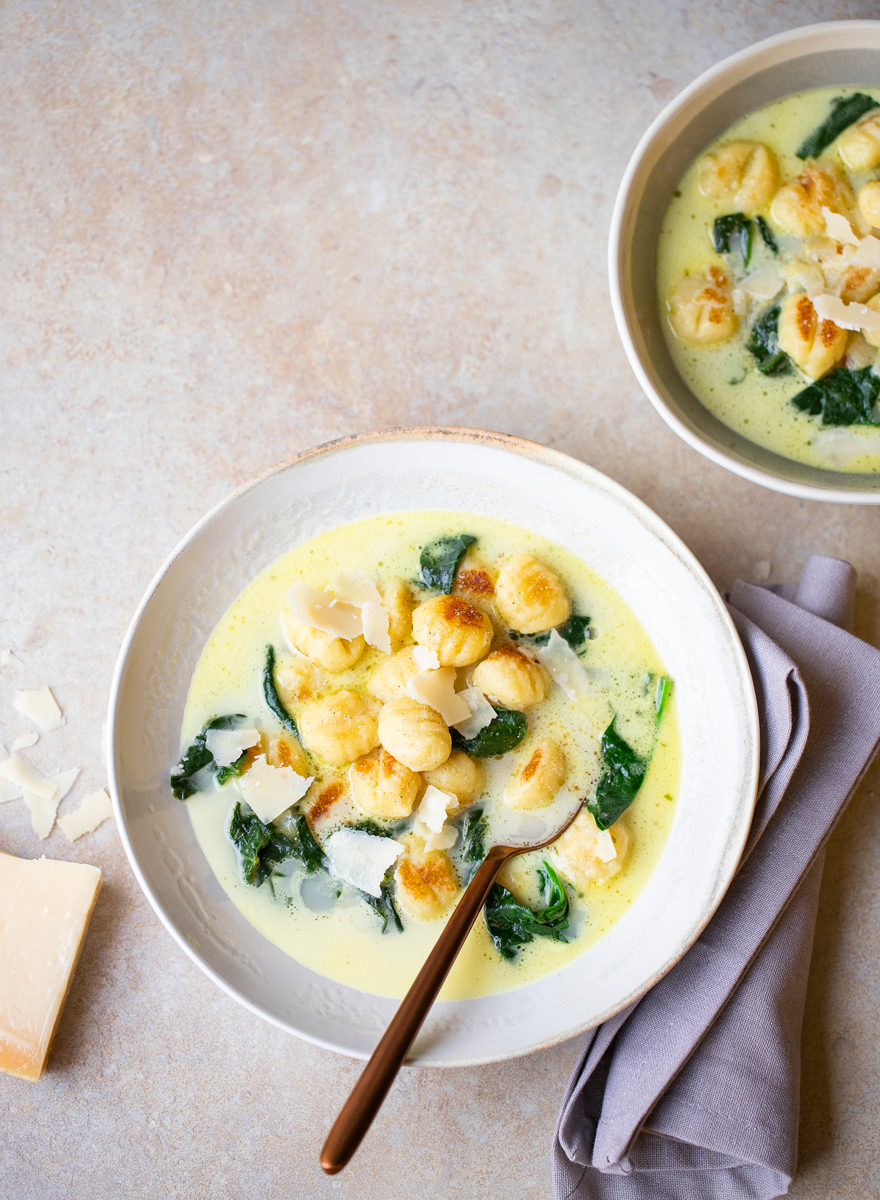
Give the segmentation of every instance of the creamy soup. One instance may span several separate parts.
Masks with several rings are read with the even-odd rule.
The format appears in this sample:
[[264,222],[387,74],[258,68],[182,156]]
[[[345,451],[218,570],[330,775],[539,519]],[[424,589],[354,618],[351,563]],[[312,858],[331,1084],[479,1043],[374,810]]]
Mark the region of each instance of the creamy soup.
[[182,727],[182,759],[171,775],[176,796],[185,800],[200,845],[225,892],[256,929],[305,966],[350,986],[394,998],[404,994],[487,848],[510,837],[536,841],[586,799],[575,825],[550,849],[523,855],[504,871],[441,993],[443,998],[478,996],[517,987],[563,966],[601,937],[628,908],[658,861],[672,821],[679,776],[679,739],[672,684],[644,630],[621,599],[589,566],[553,542],[500,521],[453,512],[412,512],[376,517],[334,529],[278,558],[241,593],[212,632],[191,681]]
[[658,247],[657,274],[665,337],[677,369],[703,404],[733,430],[772,451],[814,466],[854,472],[880,471],[880,378],[876,373],[880,331],[880,88],[820,88],[786,97],[737,121],[691,165],[675,192],[663,219]]

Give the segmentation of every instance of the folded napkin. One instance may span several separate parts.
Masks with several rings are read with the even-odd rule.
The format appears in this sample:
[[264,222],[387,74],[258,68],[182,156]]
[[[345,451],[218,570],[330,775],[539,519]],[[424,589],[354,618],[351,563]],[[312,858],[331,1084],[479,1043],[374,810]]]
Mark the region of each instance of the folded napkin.
[[845,630],[852,620],[856,572],[837,558],[812,557],[799,584],[765,588],[737,581],[729,603],[751,667],[759,706],[762,741],[759,798],[744,855],[733,882],[706,930],[682,960],[642,999],[591,1032],[563,1102],[553,1152],[555,1200],[766,1200],[786,1193],[795,1172],[799,1102],[800,1034],[825,842],[874,755],[880,739],[880,653]]

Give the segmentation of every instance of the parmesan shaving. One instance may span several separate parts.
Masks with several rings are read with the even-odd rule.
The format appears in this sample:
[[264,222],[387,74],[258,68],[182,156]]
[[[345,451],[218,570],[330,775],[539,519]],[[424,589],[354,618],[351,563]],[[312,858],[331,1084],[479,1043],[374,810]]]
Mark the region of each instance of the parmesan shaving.
[[533,648],[535,655],[548,671],[556,684],[560,686],[570,700],[576,700],[591,694],[591,684],[584,666],[570,645],[555,630],[551,631],[547,645]]
[[268,763],[265,755],[258,755],[249,769],[235,781],[239,791],[259,819],[265,824],[272,822],[283,812],[301,799],[315,778],[298,775],[290,766],[275,767]]
[[44,734],[62,726],[65,722],[61,711],[49,687],[17,692],[12,705],[17,711],[30,719]]
[[381,896],[381,887],[386,873],[403,851],[404,847],[393,839],[374,835],[362,830],[342,828],[331,835],[324,844],[330,873],[350,886],[377,898]]
[[25,790],[23,797],[30,814],[32,826],[37,836],[43,841],[49,834],[55,822],[56,813],[61,800],[67,795],[80,773],[80,768],[73,768],[67,771],[51,777],[58,790],[56,795],[51,799],[46,799]]
[[419,668],[423,672],[440,669],[439,657],[435,651],[427,647],[419,645],[416,645],[412,648],[413,658]]
[[775,271],[771,269],[764,269],[748,276],[742,280],[738,286],[745,292],[757,299],[766,300],[773,299],[785,286],[783,278]]
[[19,750],[31,747],[37,743],[39,739],[39,735],[34,733],[19,735],[11,745],[11,751],[15,752]]
[[366,573],[361,571],[339,572],[331,585],[333,592],[337,599],[358,607],[362,607],[367,604],[382,605],[381,597],[374,579]]
[[83,798],[79,808],[59,818],[58,824],[64,834],[71,842],[94,830],[113,815],[112,802],[106,791],[102,789]]
[[819,294],[811,297],[811,302],[819,320],[829,320],[840,328],[854,331],[865,330],[875,333],[880,333],[880,311],[871,310],[867,305],[855,302],[846,303],[837,297],[826,294]]
[[452,847],[457,840],[458,831],[445,823],[449,811],[456,810],[459,806],[457,797],[446,793],[432,785],[428,785],[420,802],[416,820],[413,827],[413,832],[424,839],[426,852],[440,849],[444,850]]
[[10,757],[0,763],[0,775],[20,787],[22,791],[28,791],[47,800],[54,799],[58,789],[55,783],[39,774],[27,760],[17,753],[13,753]]
[[880,239],[872,235],[868,235],[860,240],[857,248],[851,259],[851,266],[866,266],[872,269],[880,270]]
[[390,624],[388,612],[380,603],[367,602],[361,608],[363,635],[367,644],[378,649],[387,655],[391,654]]
[[833,211],[826,206],[822,206],[821,211],[825,221],[826,234],[834,240],[842,243],[855,246],[859,246],[859,239],[853,230],[848,220],[842,215]]
[[454,846],[458,837],[458,830],[449,824],[445,825],[437,832],[431,831],[424,823],[417,819],[413,826],[413,833],[423,839],[426,853],[438,850],[448,850]]
[[617,857],[617,851],[610,833],[607,829],[599,831],[596,840],[596,857],[602,862],[607,863],[613,860]]
[[363,634],[363,628],[360,610],[352,604],[338,600],[328,593],[312,587],[303,581],[298,581],[290,589],[288,595],[289,612],[293,620],[334,637],[351,640]]
[[208,729],[205,739],[206,748],[213,756],[216,765],[222,768],[228,766],[237,761],[246,750],[256,745],[260,740],[260,734],[258,730],[253,728],[227,730],[219,729]]
[[471,715],[471,710],[467,700],[455,692],[456,671],[454,667],[449,666],[415,675],[407,681],[407,694],[412,698],[435,709],[440,714],[447,725],[454,725],[458,722],[467,721]]
[[496,715],[496,711],[487,700],[482,690],[475,686],[471,686],[456,694],[467,704],[470,714],[467,718],[456,723],[454,727],[464,738],[469,739],[473,738],[493,721]]

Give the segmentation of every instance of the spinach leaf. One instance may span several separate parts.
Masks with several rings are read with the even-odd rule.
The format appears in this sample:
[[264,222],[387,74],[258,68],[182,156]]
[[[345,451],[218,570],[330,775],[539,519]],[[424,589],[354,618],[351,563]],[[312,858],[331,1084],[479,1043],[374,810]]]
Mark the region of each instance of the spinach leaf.
[[778,338],[778,323],[781,307],[777,305],[769,309],[754,326],[750,337],[746,345],[747,350],[755,357],[758,371],[766,375],[785,374],[791,370],[791,362],[787,354],[780,348]]
[[379,820],[372,818],[365,818],[344,827],[355,830],[366,832],[374,836],[389,838],[395,838],[408,830],[411,821],[407,819],[381,824]]
[[420,570],[422,583],[427,587],[445,594],[451,594],[459,564],[466,551],[476,540],[475,536],[466,534],[439,538],[422,548],[420,556]]
[[236,761],[223,767],[217,767],[215,770],[215,778],[218,784],[223,785],[229,778],[240,777],[247,762],[248,752],[244,751]]
[[873,408],[880,395],[880,378],[872,373],[871,366],[860,369],[836,368],[793,397],[793,402],[798,409],[811,415],[821,415],[823,425],[839,426],[880,424]]
[[642,784],[647,768],[647,760],[637,755],[623,738],[614,730],[616,716],[601,736],[601,748],[603,759],[603,771],[594,797],[587,801],[587,806],[600,830],[608,829],[630,805]]
[[569,900],[556,871],[545,861],[538,873],[542,883],[542,896],[544,907],[536,911],[519,903],[508,889],[499,884],[494,884],[484,907],[484,917],[488,931],[496,948],[505,959],[512,960],[522,946],[532,941],[535,936],[543,936],[558,941],[566,941],[564,934],[569,925]]
[[310,875],[324,866],[324,855],[313,835],[303,814],[297,814],[293,819],[293,832],[288,836],[274,826],[264,824],[253,812],[243,815],[240,802],[235,803],[230,820],[228,833],[239,854],[242,875],[247,883],[258,886],[273,876],[277,867],[288,858],[296,858]]
[[460,833],[458,853],[461,881],[463,885],[469,883],[485,856],[485,836],[487,829],[487,821],[481,807],[466,814],[459,826]]
[[857,92],[848,97],[840,96],[832,100],[832,111],[823,123],[808,136],[797,150],[797,156],[802,159],[818,157],[843,131],[872,109],[878,107],[878,101],[865,93]]
[[389,868],[380,887],[380,897],[375,897],[365,892],[360,893],[365,901],[373,908],[382,921],[382,934],[388,930],[388,922],[392,921],[398,932],[403,932],[403,925],[391,892],[393,877],[393,868]]
[[171,773],[170,782],[172,793],[178,800],[185,800],[198,790],[191,777],[213,762],[213,756],[206,746],[207,733],[212,729],[233,729],[246,718],[240,714],[234,714],[215,718],[208,722],[184,753],[180,761]]
[[298,729],[294,719],[284,706],[278,694],[274,678],[275,652],[273,645],[268,645],[262,679],[264,697],[270,710],[284,727],[295,736],[299,737]]
[[768,223],[763,216],[757,215],[755,218],[756,225],[765,244],[773,254],[778,254],[779,247],[771,230]]
[[524,713],[497,707],[495,718],[473,738],[467,740],[454,728],[450,730],[453,748],[463,751],[475,757],[489,757],[503,755],[517,746],[524,738],[528,730],[528,721]]
[[716,217],[713,227],[713,246],[718,253],[731,251],[731,241],[735,239],[735,246],[742,255],[744,268],[748,266],[751,257],[752,241],[752,222],[744,213],[738,212]]
[[[583,648],[589,639],[588,628],[592,619],[588,616],[572,614],[566,621],[556,627],[556,631],[578,654]],[[509,635],[513,641],[520,642],[533,646],[544,646],[548,644],[551,632],[550,630],[535,635],[523,634],[510,630]]]
[[657,683],[654,700],[657,721],[659,722],[662,716],[672,690],[672,681],[667,677],[660,677]]

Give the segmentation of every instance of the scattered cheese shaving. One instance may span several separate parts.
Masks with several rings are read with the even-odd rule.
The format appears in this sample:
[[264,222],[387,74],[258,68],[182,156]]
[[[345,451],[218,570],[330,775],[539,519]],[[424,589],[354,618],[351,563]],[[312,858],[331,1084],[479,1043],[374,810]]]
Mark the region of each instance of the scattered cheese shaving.
[[470,715],[465,719],[456,723],[454,727],[464,738],[469,739],[476,737],[478,733],[492,722],[496,715],[496,711],[487,700],[482,690],[475,686],[471,686],[456,694],[468,705]]
[[327,592],[315,589],[303,581],[297,581],[288,592],[289,613],[294,620],[335,637],[351,640],[363,634],[363,628],[360,610],[354,605],[338,600]]
[[424,840],[425,851],[446,850],[454,846],[458,838],[458,832],[456,828],[447,824],[438,832],[431,831],[424,823],[417,819],[413,826],[413,832]]
[[457,722],[469,720],[471,712],[468,702],[455,692],[456,668],[449,666],[419,674],[410,678],[407,683],[407,694],[412,698],[435,709],[449,726]]
[[17,711],[35,723],[44,734],[60,727],[65,723],[62,713],[49,687],[18,692],[13,701],[13,706]]
[[361,571],[346,571],[338,574],[331,585],[333,592],[337,599],[359,607],[369,604],[382,605],[381,597],[374,579],[366,573]]
[[785,285],[784,280],[776,271],[768,268],[754,273],[743,279],[738,286],[744,291],[757,299],[768,300],[773,299],[782,289]]
[[403,851],[403,846],[391,838],[381,837],[359,830],[344,828],[338,830],[327,839],[325,847],[330,873],[351,886],[378,898],[381,894],[381,886],[386,873]]
[[583,664],[567,641],[554,629],[551,633],[546,646],[535,647],[534,653],[569,699],[576,700],[591,694],[591,687],[589,678]]
[[205,743],[208,750],[212,755],[217,766],[222,767],[230,765],[238,760],[243,752],[260,742],[260,732],[254,728],[244,728],[227,730],[219,729],[209,729],[206,734]]
[[367,644],[376,648],[389,655],[391,654],[390,622],[387,610],[380,603],[366,602],[361,608],[363,635]]
[[54,826],[57,810],[61,800],[67,795],[80,773],[80,768],[74,768],[51,777],[58,789],[57,794],[51,799],[46,799],[25,790],[22,796],[29,811],[34,832],[42,840],[48,836]]
[[39,739],[39,735],[34,733],[19,735],[11,745],[11,751],[15,752],[19,750],[31,747],[37,743]]
[[822,206],[821,211],[825,221],[825,228],[827,235],[836,241],[858,247],[860,240],[854,232],[848,220],[842,215],[833,211],[826,206]]
[[419,668],[423,672],[440,669],[440,664],[439,657],[435,651],[427,647],[418,645],[412,647],[413,658]]
[[599,831],[596,840],[596,857],[601,861],[606,863],[611,861],[617,857],[617,851],[610,833],[607,829]]
[[0,776],[0,804],[8,802],[12,800],[20,798],[22,794],[22,789],[20,785],[16,784],[4,777]]
[[79,807],[71,813],[66,814],[58,819],[58,824],[65,836],[72,842],[84,835],[93,831],[101,824],[113,815],[112,802],[106,791],[102,789],[84,797]]
[[432,785],[428,785],[420,802],[413,830],[416,835],[423,838],[426,851],[451,848],[457,840],[458,831],[445,823],[448,812],[459,807],[457,796],[446,793]]
[[13,783],[18,785],[24,791],[28,791],[48,800],[54,799],[57,792],[57,785],[51,780],[40,775],[30,763],[18,753],[15,753],[0,763],[0,774]]
[[868,235],[860,240],[857,248],[850,262],[850,266],[866,266],[880,271],[880,239],[872,235]]
[[249,769],[236,780],[238,790],[263,824],[268,824],[305,795],[314,777],[304,777],[296,773],[291,766],[274,767],[268,763],[265,755],[258,755]]
[[867,305],[855,302],[846,303],[837,297],[826,294],[819,294],[810,298],[818,320],[830,320],[840,328],[855,331],[864,329],[876,333],[880,333],[880,311],[871,310]]

